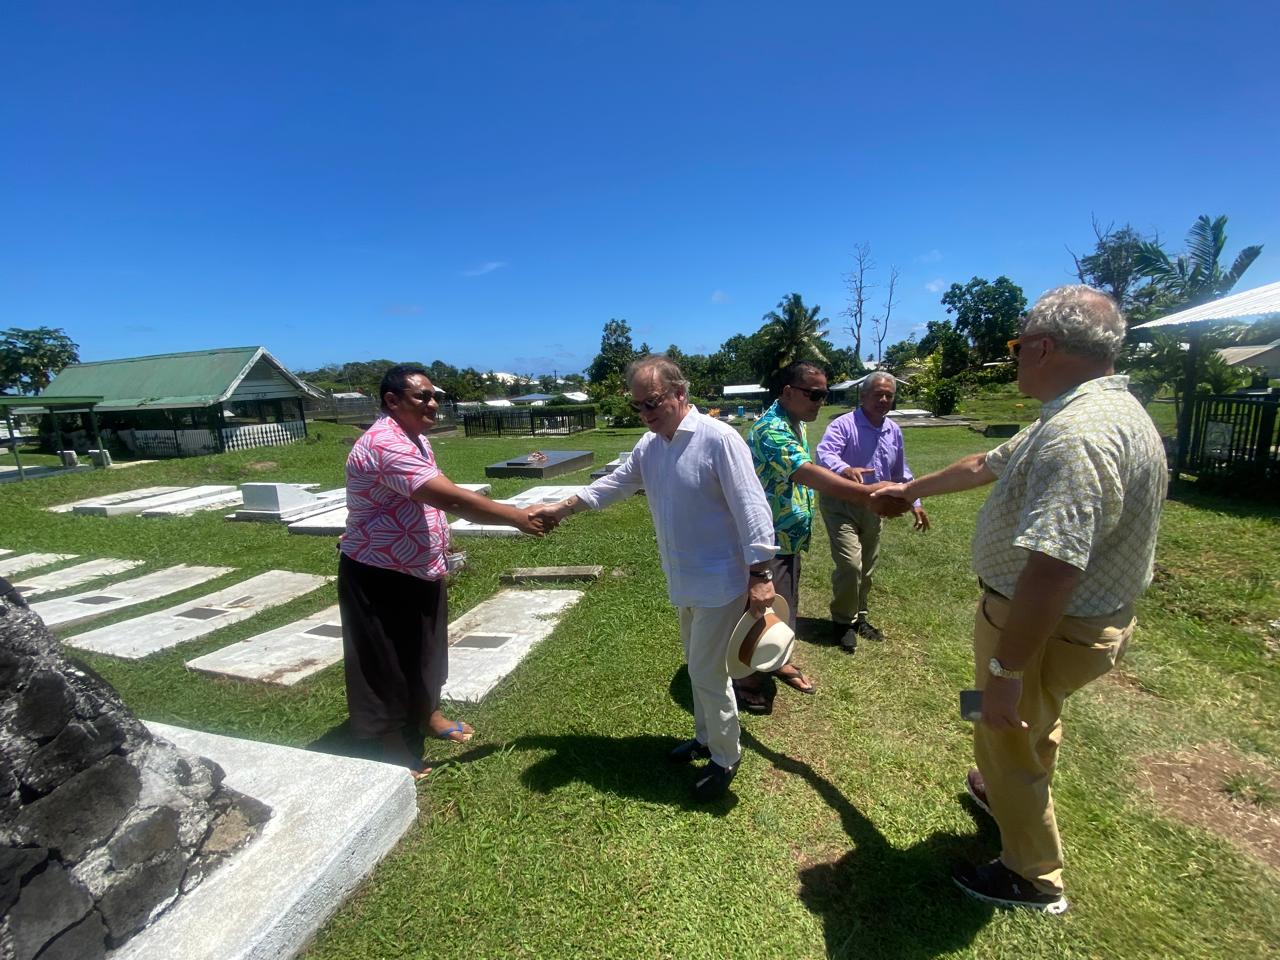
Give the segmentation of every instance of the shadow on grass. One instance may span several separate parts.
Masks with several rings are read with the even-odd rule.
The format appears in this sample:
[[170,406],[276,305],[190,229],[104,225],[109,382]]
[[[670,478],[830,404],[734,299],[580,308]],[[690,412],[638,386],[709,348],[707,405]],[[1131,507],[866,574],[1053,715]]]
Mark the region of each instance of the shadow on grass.
[[703,804],[693,801],[691,789],[699,768],[669,764],[666,756],[681,740],[654,735],[615,737],[581,734],[520,737],[509,742],[508,746],[520,750],[548,751],[549,755],[534,762],[521,775],[522,782],[534,791],[547,794],[574,781],[583,782],[600,792],[723,817],[736,805],[737,799],[732,792],[716,803]]
[[1194,482],[1183,480],[1170,485],[1169,500],[1191,507],[1237,517],[1280,519],[1280,504],[1274,500],[1274,492],[1268,487],[1259,486],[1251,488],[1245,487],[1233,488],[1226,483],[1207,481]]
[[768,747],[744,730],[743,744],[780,770],[803,779],[837,814],[854,848],[836,861],[806,865],[799,870],[800,898],[811,911],[823,919],[826,950],[828,957],[861,956],[923,960],[967,947],[993,914],[991,907],[965,897],[951,882],[949,872],[956,863],[985,861],[999,841],[995,825],[969,805],[978,832],[967,836],[939,832],[904,850],[893,847],[866,816],[831,783],[806,764]]
[[824,618],[804,617],[797,617],[796,630],[796,637],[797,641],[819,646],[838,646],[840,637],[847,628],[837,627],[830,619]]

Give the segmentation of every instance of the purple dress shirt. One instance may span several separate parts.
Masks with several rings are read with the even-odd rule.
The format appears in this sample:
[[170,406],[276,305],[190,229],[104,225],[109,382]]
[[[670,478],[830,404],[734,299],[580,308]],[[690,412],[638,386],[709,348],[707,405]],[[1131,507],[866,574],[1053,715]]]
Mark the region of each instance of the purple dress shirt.
[[915,478],[906,462],[901,428],[888,416],[878,429],[870,423],[862,409],[858,407],[832,420],[816,450],[818,463],[834,472],[841,473],[846,467],[875,469],[874,476],[863,475],[861,482],[868,484],[881,481],[908,482]]

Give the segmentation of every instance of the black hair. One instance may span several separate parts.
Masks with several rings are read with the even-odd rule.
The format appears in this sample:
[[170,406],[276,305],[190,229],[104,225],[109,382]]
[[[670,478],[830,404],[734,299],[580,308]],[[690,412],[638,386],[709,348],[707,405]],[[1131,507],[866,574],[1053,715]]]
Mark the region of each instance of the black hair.
[[382,407],[386,407],[385,397],[388,392],[402,395],[409,388],[408,379],[415,375],[429,376],[428,372],[421,366],[416,364],[398,364],[389,368],[382,377],[379,388],[379,400]]
[[826,376],[822,367],[810,361],[800,360],[790,364],[781,371],[780,378],[780,386],[795,386],[808,377],[815,374]]

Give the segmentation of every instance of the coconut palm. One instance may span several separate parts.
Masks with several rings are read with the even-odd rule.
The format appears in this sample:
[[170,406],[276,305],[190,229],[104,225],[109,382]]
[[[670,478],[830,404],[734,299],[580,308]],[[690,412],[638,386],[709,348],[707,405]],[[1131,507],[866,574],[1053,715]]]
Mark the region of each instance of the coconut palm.
[[765,352],[770,368],[766,373],[770,376],[795,361],[807,359],[824,365],[827,361],[826,348],[830,347],[825,330],[829,321],[819,317],[820,306],[806,307],[799,293],[792,293],[778,303],[776,309],[763,316],[764,325],[760,332],[767,348]]
[[1200,215],[1187,234],[1187,253],[1172,260],[1159,245],[1148,242],[1141,244],[1136,258],[1138,271],[1166,291],[1175,302],[1169,305],[1170,310],[1196,306],[1218,298],[1228,293],[1261,252],[1262,245],[1247,246],[1238,254],[1230,269],[1224,272],[1219,262],[1226,240],[1227,215],[1222,215],[1212,220],[1206,215]]

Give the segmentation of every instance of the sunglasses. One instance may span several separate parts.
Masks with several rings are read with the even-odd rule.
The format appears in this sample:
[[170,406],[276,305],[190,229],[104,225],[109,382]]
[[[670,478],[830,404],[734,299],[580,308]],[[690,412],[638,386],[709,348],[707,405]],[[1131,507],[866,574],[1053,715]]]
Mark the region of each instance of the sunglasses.
[[423,402],[428,402],[431,400],[436,398],[437,394],[434,392],[420,392],[416,393],[405,393],[404,396],[413,398]]
[[1040,333],[1027,335],[1009,340],[1006,345],[1011,356],[1015,358],[1019,356],[1021,349],[1025,342],[1049,337],[1049,334]]
[[629,400],[628,404],[634,412],[654,412],[664,402],[670,391],[664,391],[661,393],[650,397],[641,401]]
[[791,386],[792,389],[805,396],[811,401],[815,402],[819,402],[826,399],[829,394],[828,390],[823,388],[805,389]]

